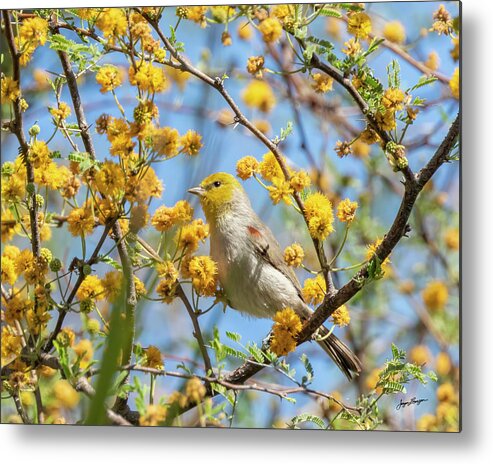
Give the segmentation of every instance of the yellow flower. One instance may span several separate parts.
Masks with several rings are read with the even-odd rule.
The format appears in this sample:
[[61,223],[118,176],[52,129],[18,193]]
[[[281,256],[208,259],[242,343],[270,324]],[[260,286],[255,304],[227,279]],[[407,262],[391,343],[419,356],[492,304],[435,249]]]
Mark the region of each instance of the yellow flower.
[[5,319],[9,324],[14,325],[15,321],[19,321],[25,316],[28,311],[34,307],[34,303],[30,300],[25,298],[17,293],[16,295],[9,299],[5,305]]
[[391,42],[398,44],[404,43],[406,39],[406,33],[404,27],[400,21],[393,21],[386,23],[383,30],[383,34],[385,38]]
[[291,205],[292,201],[291,195],[293,194],[293,190],[289,182],[281,178],[276,177],[272,181],[273,185],[267,187],[270,197],[274,204],[278,204],[280,201],[284,201],[286,204]]
[[323,300],[325,296],[326,292],[326,284],[323,275],[319,274],[314,278],[309,278],[305,280],[304,285],[302,290],[302,294],[304,299],[308,304],[319,305]]
[[403,102],[405,101],[406,97],[405,93],[401,89],[395,88],[388,88],[384,93],[382,98],[382,102],[383,106],[389,110],[394,112],[400,110],[402,110],[403,106]]
[[349,33],[353,35],[357,38],[366,39],[371,32],[372,28],[371,19],[366,13],[362,12],[358,12],[351,15],[348,20],[348,25],[347,29]]
[[424,414],[416,423],[416,429],[419,431],[431,431],[436,430],[437,420],[436,416],[435,416],[431,414]]
[[2,101],[10,101],[15,102],[20,96],[20,91],[19,87],[18,82],[14,80],[8,76],[4,76],[1,81],[1,95]]
[[430,364],[431,360],[431,354],[428,348],[424,345],[416,345],[410,350],[409,355],[410,360],[415,364],[419,366],[424,366],[422,365]]
[[273,17],[268,17],[259,24],[258,28],[261,33],[263,37],[264,42],[268,43],[272,43],[277,41],[281,38],[282,34],[282,28],[281,24],[279,20]]
[[92,359],[94,352],[93,346],[90,340],[86,339],[81,339],[77,344],[72,347],[75,353],[81,361],[81,368],[86,368],[89,363]]
[[108,43],[112,44],[117,40],[115,39],[122,37],[127,31],[128,23],[124,9],[116,8],[104,8],[97,17],[96,26],[103,32],[103,36],[108,39]]
[[439,280],[435,280],[430,282],[429,282],[422,292],[422,296],[424,304],[428,309],[432,311],[436,311],[443,310],[446,305],[448,301],[449,296],[448,289],[444,282]]
[[31,59],[33,53],[38,46],[46,43],[48,31],[48,23],[45,19],[38,17],[24,19],[20,27],[18,35],[16,38],[16,43],[17,47],[21,52],[20,59],[19,59],[21,66],[25,66]]
[[8,283],[12,285],[17,281],[18,275],[15,268],[15,259],[19,256],[20,252],[18,248],[14,246],[9,245],[5,247],[5,248],[1,258],[1,281]]
[[130,216],[129,227],[131,232],[136,233],[146,226],[149,221],[150,216],[148,212],[148,207],[144,204],[137,204],[131,208],[130,212]]
[[396,127],[395,116],[395,111],[388,110],[384,112],[377,112],[375,115],[375,120],[377,124],[381,130],[388,131],[392,130]]
[[301,265],[304,258],[304,251],[302,247],[298,243],[293,243],[293,244],[285,248],[284,253],[284,259],[285,263],[289,266],[295,267],[299,267]]
[[451,229],[447,229],[445,233],[445,238],[444,236],[445,243],[448,249],[455,251],[459,250],[460,242],[459,231],[456,227]]
[[161,128],[155,128],[152,133],[152,147],[155,152],[162,156],[167,157],[171,157],[176,156],[179,152],[180,141],[180,137],[179,132],[175,128],[167,127],[163,127]]
[[185,389],[185,394],[188,400],[188,401],[199,404],[204,397],[205,397],[206,393],[206,389],[202,382],[197,377],[193,377],[188,380]]
[[232,44],[232,40],[231,36],[228,32],[224,31],[223,32],[221,38],[222,45],[225,46],[231,46]]
[[368,126],[361,133],[358,140],[369,145],[373,144],[379,141],[380,137],[378,135],[375,130]]
[[342,327],[347,326],[350,322],[350,315],[348,310],[346,306],[342,305],[333,312],[331,316],[333,321],[336,326]]
[[53,388],[53,392],[55,397],[58,402],[59,406],[70,409],[74,408],[78,405],[79,401],[79,395],[70,384],[67,380],[63,379],[59,379],[55,384]]
[[217,264],[208,256],[197,256],[192,258],[188,266],[189,273],[192,279],[192,284],[197,293],[202,296],[213,296],[217,286]]
[[301,170],[293,173],[290,179],[290,184],[293,189],[297,192],[300,192],[311,185],[311,179],[309,175],[306,171]]
[[15,357],[19,355],[21,351],[22,347],[22,342],[21,337],[12,332],[7,326],[3,326],[1,334],[1,355],[2,365],[6,364]]
[[370,145],[358,139],[351,145],[351,148],[354,155],[359,158],[365,158],[369,156],[371,149]]
[[257,77],[262,77],[262,71],[264,67],[265,60],[263,56],[252,56],[248,58],[248,59],[246,68],[248,73],[249,73],[256,76]]
[[205,28],[207,24],[206,19],[206,14],[209,8],[208,6],[191,6],[189,7],[181,7],[181,10],[185,10],[179,13],[180,6],[177,10],[177,14],[182,17],[186,19],[194,22],[198,24],[203,28]]
[[280,311],[277,311],[273,319],[274,323],[272,331],[273,335],[270,347],[273,352],[279,356],[283,356],[294,350],[296,347],[296,337],[303,327],[299,317],[292,308],[288,307]]
[[259,166],[259,162],[255,157],[251,156],[247,156],[242,158],[238,161],[236,166],[237,176],[244,180],[245,180],[253,176],[253,174],[257,172]]
[[49,111],[57,122],[67,119],[70,115],[71,113],[71,109],[68,105],[68,104],[64,102],[61,102],[58,104],[58,108],[49,108]]
[[460,89],[460,72],[458,67],[456,68],[455,68],[454,72],[450,80],[449,85],[452,95],[455,99],[459,99]]
[[186,84],[190,78],[191,76],[188,72],[182,71],[179,69],[168,67],[166,68],[166,73],[173,83],[177,84],[178,87],[182,92],[185,88]]
[[445,8],[442,3],[437,10],[433,14],[433,19],[434,21],[430,30],[431,31],[436,31],[439,35],[443,34],[448,35],[453,31],[453,21],[451,16],[449,12]]
[[248,21],[242,21],[238,26],[237,32],[240,39],[245,41],[250,40],[253,34],[253,32],[252,27]]
[[435,368],[438,374],[442,376],[447,376],[450,372],[452,368],[452,364],[451,360],[449,356],[446,352],[439,352],[436,357],[435,362]]
[[137,86],[140,91],[148,91],[152,93],[160,92],[167,89],[169,84],[166,78],[164,70],[160,67],[153,66],[153,64],[149,62],[141,62],[136,69],[132,65],[129,69],[129,81],[131,85]]
[[100,92],[105,93],[109,91],[112,91],[118,87],[122,84],[122,74],[120,70],[116,66],[112,65],[103,65],[98,71],[96,75],[96,80],[101,86]]
[[209,234],[209,226],[202,221],[202,219],[196,219],[191,223],[184,226],[178,231],[177,230],[176,239],[179,248],[184,248],[189,254],[197,250],[200,242],[204,242]]
[[344,199],[338,204],[337,209],[337,216],[340,221],[350,223],[354,220],[355,214],[358,207],[358,203],[351,201],[348,199]]
[[105,161],[95,177],[96,186],[100,193],[106,196],[119,197],[121,193],[123,193],[125,186],[125,176],[123,171],[119,164],[109,161]]
[[29,160],[34,168],[45,168],[51,161],[50,155],[50,151],[47,145],[44,141],[40,140],[35,140],[31,145],[29,149],[28,156]]
[[180,200],[172,207],[161,206],[156,211],[151,221],[151,223],[158,231],[163,232],[168,230],[177,224],[190,221],[193,215],[193,209],[188,202],[184,200]]
[[[1,194],[2,192],[2,201],[7,202],[15,202],[24,199],[26,192],[26,181],[20,175],[13,174],[7,179],[9,180],[2,179]],[[15,224],[12,228],[12,233],[14,230]],[[2,231],[4,226],[2,224]]]
[[338,157],[342,158],[350,154],[351,154],[352,150],[350,142],[344,141],[337,141],[335,146],[334,149],[335,150]]
[[263,157],[262,161],[258,164],[258,171],[265,180],[272,181],[276,178],[284,179],[284,175],[280,165],[275,155],[271,152],[267,152]]
[[425,61],[424,65],[430,69],[430,70],[435,71],[439,68],[440,62],[439,56],[437,52],[435,51],[431,51],[428,56],[427,60]]
[[325,240],[329,234],[334,231],[333,224],[333,217],[332,204],[328,198],[321,193],[317,192],[318,193],[309,194],[305,201],[305,216],[308,222],[309,231],[311,236],[319,240]]
[[318,93],[326,93],[332,90],[333,86],[333,78],[325,74],[317,73],[311,75],[314,81],[311,85],[314,90]]
[[276,99],[271,87],[267,82],[258,80],[252,80],[242,93],[242,99],[248,107],[258,109],[263,112],[266,113],[272,110],[276,103]]
[[342,49],[342,52],[347,55],[351,57],[355,57],[357,55],[361,52],[361,44],[356,39],[352,38],[350,39],[344,43],[345,48]]
[[95,275],[88,275],[84,280],[79,287],[77,291],[76,295],[79,300],[100,300],[104,299],[105,295],[105,289],[99,277]]
[[191,156],[194,156],[198,154],[203,145],[201,141],[202,138],[200,134],[192,130],[188,130],[185,135],[181,136],[180,143],[182,146],[181,152]]
[[140,203],[147,202],[151,197],[160,198],[163,188],[161,181],[157,177],[156,173],[152,167],[147,167],[144,175],[142,176],[135,174],[128,177],[125,194],[126,199],[130,201],[135,201]]
[[145,413],[139,417],[139,426],[158,426],[163,424],[166,418],[167,413],[167,409],[165,406],[158,404],[147,405]]
[[177,285],[177,281],[174,279],[163,278],[165,279],[161,279],[156,288],[157,294],[161,297],[162,301],[169,304],[173,301],[175,297],[175,293]]
[[178,277],[178,272],[175,267],[172,261],[167,261],[160,263],[156,264],[156,270],[159,277],[172,281],[176,281]]
[[146,349],[144,351],[145,359],[143,362],[143,366],[161,370],[164,366],[162,355],[160,351],[156,346],[151,345]]
[[95,225],[95,220],[92,209],[90,204],[86,204],[80,208],[74,208],[69,214],[67,219],[68,227],[69,232],[74,236],[89,235],[93,233]]
[[[380,245],[382,243],[383,239],[379,238],[377,238],[373,244],[367,245],[366,260],[369,261],[372,259],[375,254],[377,249]],[[384,261],[380,263],[381,271],[385,273],[389,272],[390,264],[390,260],[388,256]]]
[[442,402],[455,403],[457,400],[457,396],[455,392],[455,390],[452,384],[450,383],[445,383],[440,385],[437,389],[436,393],[438,402]]
[[60,344],[64,346],[69,347],[73,346],[73,345],[75,341],[75,335],[74,331],[70,328],[66,327],[61,330],[57,336],[57,340]]

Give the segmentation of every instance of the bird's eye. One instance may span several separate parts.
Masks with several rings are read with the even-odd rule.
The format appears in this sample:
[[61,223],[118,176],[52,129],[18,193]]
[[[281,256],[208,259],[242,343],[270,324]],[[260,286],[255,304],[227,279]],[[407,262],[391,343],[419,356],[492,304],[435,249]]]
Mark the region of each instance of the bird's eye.
[[219,181],[215,181],[213,184],[214,187],[219,187],[221,186],[221,182]]

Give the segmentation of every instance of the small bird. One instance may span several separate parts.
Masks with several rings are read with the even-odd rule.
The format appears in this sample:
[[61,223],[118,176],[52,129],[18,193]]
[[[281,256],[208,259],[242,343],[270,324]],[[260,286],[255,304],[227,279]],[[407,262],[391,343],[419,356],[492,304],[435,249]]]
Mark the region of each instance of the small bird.
[[[300,284],[293,270],[285,262],[281,248],[270,229],[262,222],[252,208],[249,198],[239,181],[230,174],[219,172],[206,177],[198,187],[190,188],[188,192],[198,196],[210,228],[210,255],[217,264],[218,270],[218,278],[225,293],[228,305],[234,309],[254,317],[263,318],[273,318],[277,311],[289,307],[293,309],[302,321],[306,321],[313,312],[303,298]],[[361,363],[354,353],[341,341],[333,333],[319,343],[349,380],[361,371]],[[323,336],[328,334],[328,330],[322,326],[318,333]]]

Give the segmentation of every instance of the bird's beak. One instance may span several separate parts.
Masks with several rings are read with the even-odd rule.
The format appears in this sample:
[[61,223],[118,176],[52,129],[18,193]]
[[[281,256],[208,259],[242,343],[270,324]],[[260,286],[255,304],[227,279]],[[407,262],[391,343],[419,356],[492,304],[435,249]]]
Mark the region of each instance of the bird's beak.
[[189,193],[196,195],[200,197],[204,195],[205,191],[205,189],[199,186],[197,187],[195,187],[188,190]]

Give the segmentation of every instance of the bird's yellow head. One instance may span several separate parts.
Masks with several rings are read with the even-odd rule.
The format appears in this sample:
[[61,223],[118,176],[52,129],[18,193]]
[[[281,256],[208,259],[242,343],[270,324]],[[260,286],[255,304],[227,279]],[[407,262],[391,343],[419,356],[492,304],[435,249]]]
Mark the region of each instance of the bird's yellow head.
[[201,204],[208,222],[213,222],[220,216],[226,213],[233,208],[236,201],[244,198],[244,191],[239,181],[232,175],[224,172],[220,172],[211,175],[205,178],[198,187],[190,188],[188,192],[199,196]]

